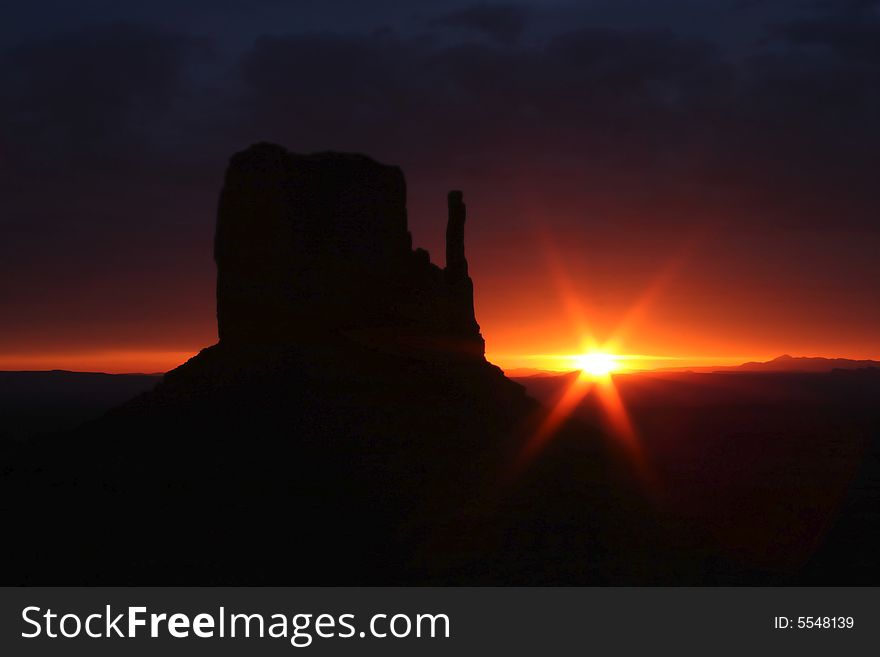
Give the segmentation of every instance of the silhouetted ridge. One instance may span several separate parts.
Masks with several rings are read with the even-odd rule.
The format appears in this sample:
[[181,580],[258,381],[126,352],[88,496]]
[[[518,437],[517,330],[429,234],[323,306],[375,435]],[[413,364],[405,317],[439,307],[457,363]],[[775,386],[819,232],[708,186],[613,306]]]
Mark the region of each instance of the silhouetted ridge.
[[215,245],[218,327],[221,344],[264,344],[301,342],[307,335],[340,332],[386,347],[419,351],[432,355],[483,357],[484,343],[474,316],[473,290],[464,253],[465,208],[460,192],[450,192],[446,273],[431,263],[426,251],[412,249],[407,220],[405,179],[399,168],[380,164],[363,155],[328,152],[308,155],[294,154],[275,144],[259,143],[233,156],[227,170],[219,204]]

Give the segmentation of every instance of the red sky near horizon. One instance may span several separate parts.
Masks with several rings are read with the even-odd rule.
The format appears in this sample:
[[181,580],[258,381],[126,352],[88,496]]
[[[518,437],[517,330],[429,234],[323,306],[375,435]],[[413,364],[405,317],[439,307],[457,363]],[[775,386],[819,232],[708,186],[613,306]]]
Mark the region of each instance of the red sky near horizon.
[[[476,312],[487,344],[487,358],[504,368],[573,369],[570,356],[583,352],[589,334],[599,345],[614,338],[613,352],[633,356],[624,366],[638,369],[735,364],[749,360],[768,360],[781,354],[880,359],[876,330],[880,320],[880,305],[867,303],[877,248],[857,234],[846,235],[846,258],[840,258],[840,247],[827,249],[827,234],[807,235],[750,227],[734,230],[722,221],[641,222],[631,216],[605,216],[595,221],[596,229],[583,228],[583,217],[567,217],[562,209],[527,203],[498,212],[498,199],[477,189],[464,195],[468,203],[467,252],[475,285]],[[0,370],[60,369],[113,372],[162,372],[176,366],[216,340],[214,312],[214,274],[209,233],[193,237],[183,244],[193,252],[184,271],[163,272],[163,253],[153,253],[140,264],[140,274],[121,281],[113,276],[119,257],[96,263],[90,275],[57,279],[69,288],[53,297],[22,299],[21,315],[28,320],[0,326]],[[426,203],[419,195],[409,205],[415,244],[429,244],[432,254],[442,253],[443,210],[441,193]],[[507,231],[498,231],[499,219],[490,212],[510,217]]]

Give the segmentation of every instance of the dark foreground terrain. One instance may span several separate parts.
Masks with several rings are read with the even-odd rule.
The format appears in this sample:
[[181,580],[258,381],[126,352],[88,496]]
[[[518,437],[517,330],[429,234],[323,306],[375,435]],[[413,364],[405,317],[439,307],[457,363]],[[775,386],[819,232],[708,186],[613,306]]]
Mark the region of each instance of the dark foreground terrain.
[[[640,373],[615,375],[614,382],[635,427],[638,441],[654,476],[650,495],[658,515],[673,519],[718,560],[719,572],[705,572],[706,581],[848,584],[876,584],[880,578],[880,368],[823,373],[747,372],[692,373]],[[531,394],[552,406],[577,375],[518,378]],[[582,401],[573,416],[593,424],[606,425],[606,417],[594,393]]]
[[568,430],[526,469],[517,469],[517,455],[544,410],[496,369],[484,363],[433,363],[385,354],[334,340],[324,352],[316,341],[307,349],[248,353],[246,373],[217,346],[167,376],[159,387],[77,430],[29,441],[4,468],[0,493],[7,530],[7,583],[197,583],[314,584],[519,583],[614,582],[668,575],[662,554],[642,544],[657,532],[624,463],[594,430]]
[[[4,466],[2,501],[9,534],[6,583],[177,583],[778,584],[877,584],[880,540],[879,372],[869,370],[818,374],[646,373],[614,377],[653,476],[650,482],[629,463],[610,430],[602,434],[604,413],[590,394],[541,452],[524,465],[516,459],[547,412],[494,369],[473,368],[462,387],[462,371],[399,358],[393,366],[353,343],[330,370],[322,353],[264,353],[266,370],[232,382],[220,371],[196,384],[184,365],[158,388],[76,431],[24,440]],[[551,408],[573,376],[520,379],[531,394]],[[180,413],[178,391],[200,389]],[[209,349],[201,358],[222,359]]]
[[39,434],[74,429],[84,422],[98,418],[108,410],[153,387],[162,377],[158,374],[106,374],[56,370],[52,371],[0,371],[0,440],[7,445]]

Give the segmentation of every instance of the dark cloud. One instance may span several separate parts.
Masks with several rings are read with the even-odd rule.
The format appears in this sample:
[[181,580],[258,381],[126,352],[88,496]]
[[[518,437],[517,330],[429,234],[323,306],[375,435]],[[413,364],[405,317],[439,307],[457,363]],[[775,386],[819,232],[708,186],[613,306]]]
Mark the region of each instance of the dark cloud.
[[876,9],[880,6],[880,0],[813,0],[810,5],[815,8],[825,12],[854,13],[865,12],[869,12]]
[[79,165],[92,159],[113,157],[113,152],[139,146],[153,127],[162,120],[183,88],[185,64],[193,46],[192,40],[135,26],[121,25],[87,30],[6,49],[0,67],[0,104],[7,144],[18,148],[19,158],[51,156],[65,160],[72,159]]
[[[2,73],[3,116],[15,159],[53,165],[75,163],[78,171],[140,171],[144,176],[195,171],[250,141],[272,138],[304,151],[326,148],[361,150],[404,164],[416,175],[495,177],[527,174],[539,182],[569,180],[572,187],[598,187],[606,196],[663,193],[670,209],[704,195],[708,203],[764,204],[763,221],[769,207],[792,213],[792,199],[828,194],[825,204],[809,203],[813,215],[848,184],[848,195],[837,203],[860,208],[865,166],[880,140],[874,118],[878,97],[875,22],[851,19],[856,13],[834,12],[835,21],[821,22],[815,17],[771,26],[769,42],[743,57],[732,57],[709,39],[684,36],[668,30],[572,29],[529,43],[459,42],[390,30],[361,33],[298,33],[261,37],[235,62],[216,61],[208,83],[193,73],[193,62],[201,46],[197,39],[142,28],[118,27],[81,32],[9,50]],[[679,180],[691,182],[690,199],[676,198]]]
[[559,205],[558,216],[627,216],[645,224],[703,216],[744,225],[829,230],[876,227],[876,190],[873,179],[880,142],[880,128],[874,118],[880,109],[880,54],[874,54],[873,23],[849,11],[815,14],[768,27],[768,39],[746,53],[728,53],[709,38],[690,37],[669,30],[573,29],[513,46],[488,41],[459,43],[387,32],[371,35],[296,34],[262,39],[245,55],[241,69],[244,88],[241,121],[253,134],[278,139],[301,149],[332,148],[363,150],[405,165],[411,176],[463,180],[501,190],[507,181],[528,179],[530,187]]
[[[744,56],[731,56],[709,38],[689,37],[669,30],[576,28],[530,42],[460,41],[390,30],[355,33],[297,33],[260,37],[235,61],[215,60],[212,71],[193,73],[193,62],[201,46],[198,39],[135,27],[97,28],[8,50],[0,76],[7,161],[75,165],[78,171],[140,171],[144,177],[188,174],[250,141],[273,138],[301,151],[328,148],[365,151],[406,165],[416,175],[503,177],[514,174],[602,189],[607,196],[662,193],[670,208],[706,195],[705,202],[747,207],[750,202],[793,213],[793,199],[828,195],[823,204],[809,203],[811,214],[831,205],[860,207],[868,189],[865,172],[880,139],[873,117],[878,104],[878,21],[835,10],[826,22],[816,15],[770,26],[766,43]],[[524,25],[522,10],[508,5],[479,5],[447,14],[444,20],[457,25],[494,15],[498,24]],[[691,182],[691,199],[677,198],[679,180]],[[848,185],[846,198],[834,199]]]
[[430,25],[469,29],[482,33],[499,42],[511,45],[521,37],[527,26],[528,12],[524,7],[516,5],[500,5],[483,4],[468,7],[447,13],[430,21]]
[[814,17],[771,26],[769,32],[772,37],[794,47],[824,47],[835,54],[848,59],[861,60],[875,67],[880,61],[880,15],[873,13],[866,13],[866,8],[860,5],[845,12],[842,7],[836,7],[834,11]]
[[563,157],[587,137],[616,127],[596,121],[605,120],[634,129],[651,126],[699,97],[720,65],[715,49],[705,43],[662,34],[583,30],[565,33],[540,46],[511,49],[488,44],[449,45],[431,40],[405,38],[386,33],[371,36],[297,35],[261,39],[244,57],[242,68],[247,111],[254,114],[253,124],[285,131],[291,137],[307,134],[336,143],[347,140],[380,142],[397,151],[412,147],[415,136],[438,159],[459,151],[497,164],[498,149],[526,151],[537,146],[542,136],[559,135],[546,143],[544,149]]

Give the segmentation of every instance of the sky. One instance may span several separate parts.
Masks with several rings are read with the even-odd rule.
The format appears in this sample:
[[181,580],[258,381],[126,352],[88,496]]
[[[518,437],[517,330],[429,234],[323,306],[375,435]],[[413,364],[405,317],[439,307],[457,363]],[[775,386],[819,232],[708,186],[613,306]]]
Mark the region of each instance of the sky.
[[560,356],[581,351],[589,334],[645,367],[726,364],[787,354],[880,359],[880,230],[877,175],[880,141],[880,3],[866,0],[598,0],[502,3],[413,0],[243,0],[34,2],[5,11],[0,43],[0,369],[165,371],[216,340],[212,235],[223,170],[231,154],[257,141],[275,141],[296,152],[352,150],[404,168],[412,238],[442,266],[446,190],[463,189],[468,206],[467,253],[488,357],[504,367],[554,367]]

